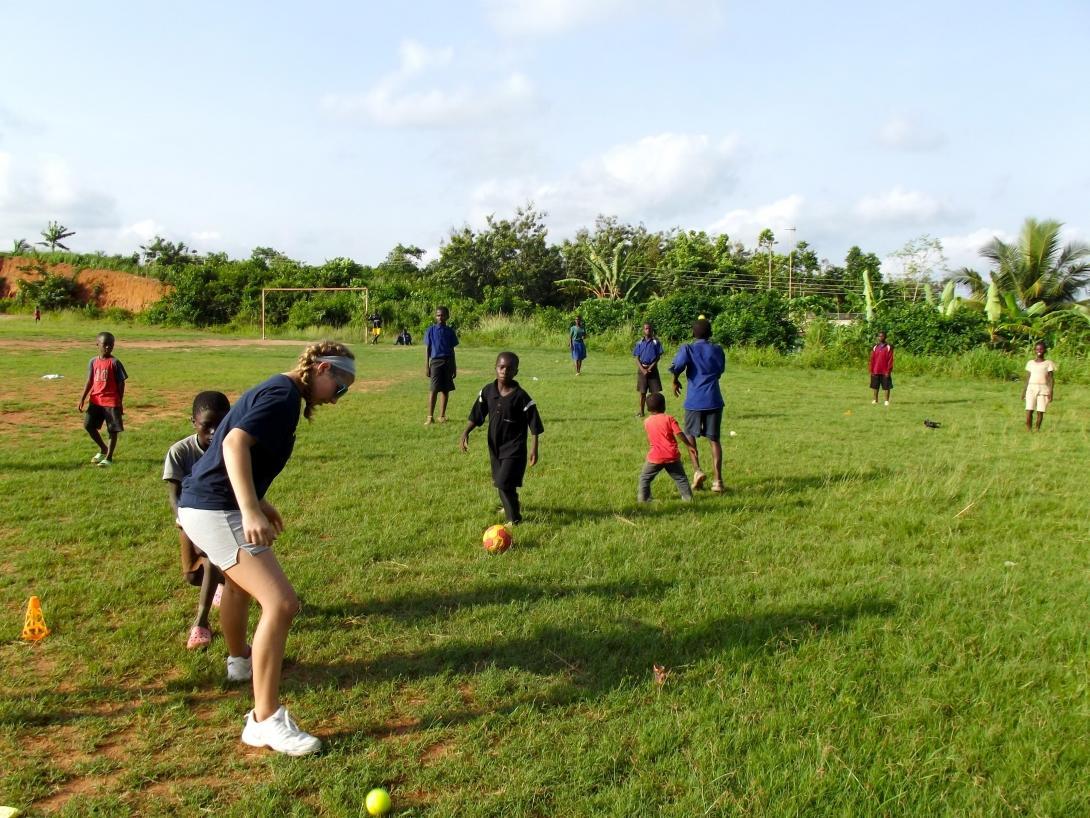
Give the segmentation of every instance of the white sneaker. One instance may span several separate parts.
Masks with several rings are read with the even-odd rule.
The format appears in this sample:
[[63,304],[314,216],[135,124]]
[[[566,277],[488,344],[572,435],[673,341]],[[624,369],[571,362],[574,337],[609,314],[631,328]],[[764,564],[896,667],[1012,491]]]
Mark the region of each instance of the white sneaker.
[[252,656],[246,657],[241,657],[229,656],[227,660],[227,678],[229,682],[245,682],[252,680]]
[[875,400],[872,400],[872,405],[876,405],[878,404],[878,400],[877,399],[873,399]]
[[301,730],[291,718],[286,708],[282,706],[264,721],[256,721],[253,709],[247,715],[246,723],[241,735],[242,742],[253,747],[268,747],[276,751],[292,756],[302,756],[317,752],[322,746],[320,739]]

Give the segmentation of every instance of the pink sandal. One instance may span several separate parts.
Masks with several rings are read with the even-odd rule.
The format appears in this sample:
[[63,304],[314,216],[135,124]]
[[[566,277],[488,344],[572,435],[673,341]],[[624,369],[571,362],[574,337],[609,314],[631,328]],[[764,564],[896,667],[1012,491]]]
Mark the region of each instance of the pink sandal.
[[211,631],[207,628],[195,625],[191,628],[186,646],[187,650],[191,650],[208,647],[212,639]]

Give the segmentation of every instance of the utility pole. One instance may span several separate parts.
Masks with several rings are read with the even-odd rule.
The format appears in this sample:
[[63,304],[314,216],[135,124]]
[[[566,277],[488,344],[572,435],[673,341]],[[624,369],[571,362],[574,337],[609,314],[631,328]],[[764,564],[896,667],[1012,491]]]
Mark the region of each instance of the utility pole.
[[779,243],[775,241],[768,242],[768,290],[772,289],[772,249],[774,244]]
[[797,243],[796,238],[796,227],[788,227],[783,229],[792,232],[792,247],[789,256],[789,267],[788,290],[788,299],[790,300],[792,296],[793,274],[793,257]]

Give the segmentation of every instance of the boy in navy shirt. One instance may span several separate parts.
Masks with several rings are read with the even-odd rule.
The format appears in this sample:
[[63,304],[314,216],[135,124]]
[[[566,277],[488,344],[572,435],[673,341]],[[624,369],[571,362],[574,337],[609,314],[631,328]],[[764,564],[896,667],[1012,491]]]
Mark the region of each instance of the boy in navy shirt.
[[643,336],[634,348],[633,355],[637,360],[637,375],[636,388],[639,395],[639,406],[638,417],[645,417],[645,405],[647,394],[662,393],[662,384],[657,365],[663,353],[662,343],[655,337],[652,323],[646,322],[642,326]]
[[[509,523],[516,524],[522,520],[518,489],[521,485],[527,464],[534,466],[538,460],[538,436],[543,433],[543,425],[534,400],[523,390],[515,379],[518,372],[519,358],[514,352],[501,352],[496,361],[496,380],[482,389],[470,412],[467,426],[462,435],[460,443],[462,452],[468,452],[468,436],[474,428],[488,424],[488,443],[493,479]],[[533,438],[527,459],[527,439],[530,434]]]
[[459,342],[455,331],[446,324],[449,319],[449,309],[445,306],[438,306],[435,315],[435,323],[426,330],[424,340],[426,366],[425,374],[430,380],[430,389],[428,411],[424,426],[432,425],[437,393],[442,395],[439,421],[444,424],[447,419],[446,414],[449,392],[456,390],[454,380],[456,376],[455,348]]
[[[724,402],[718,385],[725,368],[725,357],[722,347],[711,342],[711,325],[703,316],[693,324],[693,341],[679,349],[670,367],[673,378],[673,394],[678,397],[682,390],[679,375],[685,373],[689,388],[683,405],[685,410],[684,427],[687,436],[695,444],[697,436],[708,438],[712,449],[714,479],[711,487],[713,492],[721,493],[723,489],[721,469],[722,457],[720,430]],[[694,446],[690,453],[694,468],[693,489],[698,489],[707,477],[700,467]]]

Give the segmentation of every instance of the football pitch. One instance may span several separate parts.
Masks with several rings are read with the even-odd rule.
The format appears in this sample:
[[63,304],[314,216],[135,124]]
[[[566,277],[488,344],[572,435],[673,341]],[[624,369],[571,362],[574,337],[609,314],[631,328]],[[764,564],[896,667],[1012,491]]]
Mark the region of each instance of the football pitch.
[[[731,366],[724,375],[724,496],[700,490],[690,506],[660,474],[650,506],[636,504],[636,481],[646,450],[630,357],[591,352],[581,378],[574,377],[566,349],[522,349],[519,382],[536,399],[545,427],[538,466],[529,470],[522,493],[525,520],[509,552],[491,557],[480,546],[483,529],[501,520],[482,431],[471,434],[469,455],[457,448],[471,402],[489,379],[498,349],[463,341],[448,423],[427,428],[422,349],[353,344],[361,374],[348,396],[300,424],[293,458],[268,495],[288,524],[275,549],[304,606],[289,635],[282,694],[295,719],[327,745],[320,756],[291,760],[238,742],[251,691],[225,682],[223,642],[213,613],[213,644],[205,653],[184,650],[197,592],[182,581],[161,466],[168,445],[190,433],[189,406],[196,391],[219,388],[231,397],[292,364],[306,342],[264,344],[192,332],[70,324],[36,330],[24,319],[0,324],[0,801],[32,815],[358,816],[371,787],[389,788],[396,816],[1075,815],[1090,813],[1087,593],[1090,576],[1090,387],[1065,385],[1062,370],[1042,433],[1025,432],[1019,383],[895,375],[892,406],[872,406],[866,373]],[[97,469],[76,408],[99,328],[117,334],[115,354],[128,369],[125,424],[113,469]],[[18,638],[30,595],[39,595],[52,635],[33,645]],[[667,396],[667,411],[681,417],[681,400]]]

